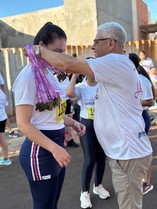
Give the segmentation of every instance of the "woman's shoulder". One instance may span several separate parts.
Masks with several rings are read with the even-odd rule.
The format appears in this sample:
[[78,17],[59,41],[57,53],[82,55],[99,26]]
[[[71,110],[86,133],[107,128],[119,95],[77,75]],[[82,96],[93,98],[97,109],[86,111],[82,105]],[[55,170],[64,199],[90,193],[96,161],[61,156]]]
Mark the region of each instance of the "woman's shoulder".
[[35,85],[34,78],[35,80],[34,72],[32,67],[33,66],[29,64],[25,66],[18,75],[15,80],[12,88],[13,92],[14,92],[15,89],[24,86],[34,87]]
[[25,66],[18,75],[17,77],[30,77],[34,78],[34,73],[33,68],[31,64],[29,64]]

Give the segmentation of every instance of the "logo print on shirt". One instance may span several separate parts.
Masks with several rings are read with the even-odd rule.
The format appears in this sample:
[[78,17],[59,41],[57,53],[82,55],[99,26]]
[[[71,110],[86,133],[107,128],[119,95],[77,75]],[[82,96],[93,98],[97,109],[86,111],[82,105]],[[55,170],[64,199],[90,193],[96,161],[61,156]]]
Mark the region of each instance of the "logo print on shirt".
[[137,84],[137,89],[135,93],[134,92],[134,97],[137,99],[139,95],[143,93],[142,87],[140,82],[141,81],[137,82],[136,86]]

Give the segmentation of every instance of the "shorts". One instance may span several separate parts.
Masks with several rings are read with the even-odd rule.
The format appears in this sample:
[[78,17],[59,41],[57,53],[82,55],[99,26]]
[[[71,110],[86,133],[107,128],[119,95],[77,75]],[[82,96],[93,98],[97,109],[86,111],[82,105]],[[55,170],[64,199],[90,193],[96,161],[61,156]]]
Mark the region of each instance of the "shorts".
[[5,132],[5,128],[7,119],[6,119],[2,121],[0,121],[0,133],[4,133]]
[[[62,169],[56,160],[50,152],[31,141],[27,138],[26,138],[21,148],[19,157],[20,163],[25,173],[28,180],[31,181],[47,180],[52,178],[58,175]],[[63,128],[59,130],[42,130],[41,132],[46,136],[62,147],[64,147],[64,137],[65,129]]]

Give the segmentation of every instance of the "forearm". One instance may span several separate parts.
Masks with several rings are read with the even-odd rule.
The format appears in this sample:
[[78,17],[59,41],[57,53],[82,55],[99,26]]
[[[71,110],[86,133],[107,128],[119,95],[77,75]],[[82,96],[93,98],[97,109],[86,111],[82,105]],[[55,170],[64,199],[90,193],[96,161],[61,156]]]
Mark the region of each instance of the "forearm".
[[25,123],[21,124],[17,124],[20,131],[28,138],[33,142],[38,145],[51,152],[52,153],[53,153],[57,145],[56,143],[55,143],[47,137],[44,134],[31,124],[29,123]]
[[40,54],[41,58],[48,62],[48,63],[56,68],[61,70],[62,71],[69,73],[76,74],[80,74],[89,76],[94,77],[94,75],[86,60],[74,58],[74,57],[64,54],[56,52],[49,50],[46,48],[42,46],[40,46]]
[[66,90],[66,95],[70,98],[75,98],[76,96],[75,90],[75,86],[77,78],[77,75],[73,75],[69,84]]
[[75,127],[74,126],[74,125],[76,121],[75,120],[71,118],[66,115],[64,117],[64,122],[65,126]]
[[154,104],[154,100],[152,99],[150,100],[142,100],[141,103],[143,107],[147,106],[150,107]]

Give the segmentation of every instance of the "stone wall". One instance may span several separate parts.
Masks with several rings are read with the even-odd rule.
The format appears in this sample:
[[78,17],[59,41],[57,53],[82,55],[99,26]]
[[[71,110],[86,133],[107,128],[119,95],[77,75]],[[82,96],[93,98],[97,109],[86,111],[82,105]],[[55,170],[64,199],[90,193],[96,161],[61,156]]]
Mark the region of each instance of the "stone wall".
[[23,33],[16,30],[9,25],[4,22],[0,20],[0,48],[15,47],[15,46],[18,47],[22,47],[30,43],[33,43],[33,36],[26,34],[28,33]]
[[[87,45],[91,44],[95,36],[97,26],[105,22],[112,21],[118,22],[123,25],[126,30],[128,34],[128,40],[133,40],[133,33],[132,10],[132,0],[91,0],[87,1],[83,0],[75,1],[77,0],[64,0],[64,5],[57,7],[24,14],[0,19],[5,25],[0,32],[2,35],[2,30],[7,32],[6,36],[3,34],[2,38],[2,42],[6,42],[5,47],[22,47],[30,42],[32,42],[33,38],[41,27],[47,22],[50,21],[64,29],[67,34],[68,38],[68,45]],[[10,37],[7,37],[8,33]]]
[[[59,7],[42,10],[38,11],[10,17],[5,18],[1,18],[1,22],[2,22],[8,26],[6,29],[3,25],[3,31],[9,31],[12,35],[12,39],[4,36],[2,37],[5,42],[7,42],[7,47],[19,47],[19,42],[22,47],[31,42],[38,31],[45,23],[50,21],[59,26],[67,33],[68,39],[68,45],[90,45],[96,32],[97,21],[96,16],[96,9],[95,0],[86,1],[82,0],[77,1],[73,0],[64,0],[64,6],[59,6]],[[28,34],[33,38],[29,40],[26,35],[24,42],[19,41],[20,38],[19,33],[24,34]],[[13,27],[15,31],[11,30]],[[15,41],[15,34],[17,38]],[[10,31],[8,28],[10,26]]]

